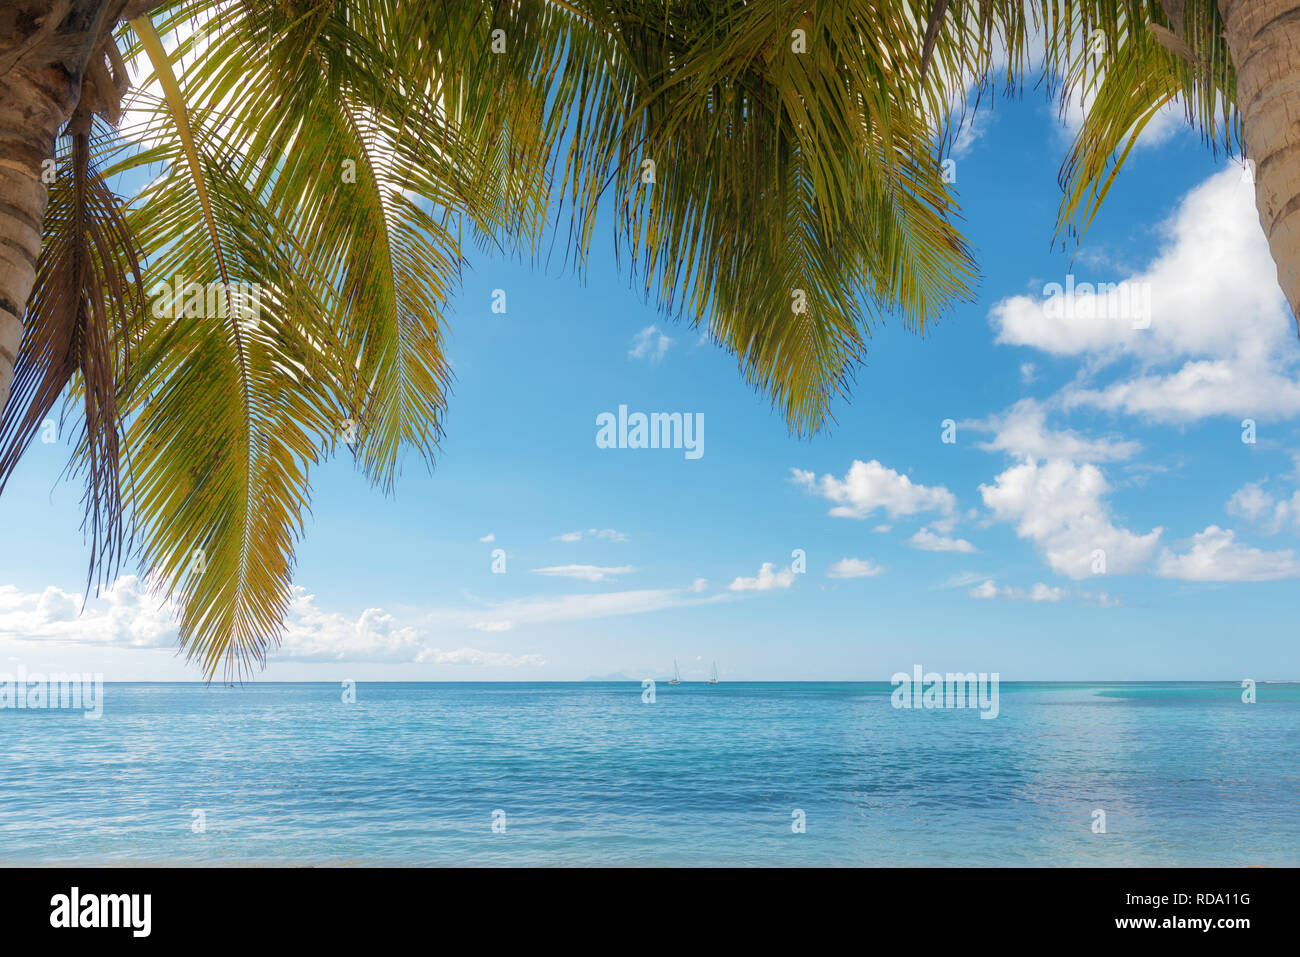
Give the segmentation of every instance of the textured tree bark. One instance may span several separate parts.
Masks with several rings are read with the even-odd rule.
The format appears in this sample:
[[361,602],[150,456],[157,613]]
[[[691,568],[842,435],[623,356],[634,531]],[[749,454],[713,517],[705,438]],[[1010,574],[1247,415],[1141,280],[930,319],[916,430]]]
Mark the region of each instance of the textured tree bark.
[[92,51],[127,6],[141,6],[140,0],[127,4],[125,0],[6,0],[0,10],[0,409],[8,399],[15,361],[23,333],[23,316],[34,284],[36,264],[41,245],[41,228],[58,132],[78,105],[84,72]]
[[70,95],[68,78],[61,68],[52,66],[31,68],[19,64],[0,77],[0,406],[7,399],[18,349],[23,333],[23,314],[34,283],[36,264],[41,244],[41,224],[47,200],[47,186],[41,175],[54,160],[56,135],[77,101]]
[[1290,305],[1300,332],[1300,3],[1295,0],[1217,0],[1237,82],[1237,105],[1242,117],[1247,153],[1254,163],[1257,208],[1277,269],[1279,283]]

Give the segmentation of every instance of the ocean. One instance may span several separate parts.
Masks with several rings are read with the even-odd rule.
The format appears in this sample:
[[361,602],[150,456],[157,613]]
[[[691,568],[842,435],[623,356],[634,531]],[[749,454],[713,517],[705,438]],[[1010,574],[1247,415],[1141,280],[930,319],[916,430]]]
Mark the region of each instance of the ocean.
[[983,720],[976,709],[895,709],[889,683],[658,683],[654,703],[645,703],[639,683],[359,683],[349,704],[339,683],[254,683],[238,687],[154,683],[106,684],[98,721],[74,710],[0,709],[0,865],[771,865],[775,866],[1300,865],[1300,684],[1258,684],[1256,704],[1243,704],[1240,683],[1001,683],[997,718]]

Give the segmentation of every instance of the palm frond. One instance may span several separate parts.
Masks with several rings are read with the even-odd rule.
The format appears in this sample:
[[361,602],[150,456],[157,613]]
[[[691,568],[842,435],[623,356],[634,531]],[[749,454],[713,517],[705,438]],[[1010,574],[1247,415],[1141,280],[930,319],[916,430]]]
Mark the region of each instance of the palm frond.
[[[630,272],[665,312],[709,324],[715,339],[735,353],[747,377],[782,410],[791,429],[806,435],[827,423],[834,399],[844,394],[874,317],[896,311],[921,332],[958,299],[969,297],[976,269],[952,221],[957,209],[931,149],[932,121],[942,102],[940,86],[919,76],[923,35],[912,5],[857,2],[819,6],[811,14],[801,2],[707,4],[626,3],[522,4],[496,9],[468,50],[486,49],[488,25],[503,29],[512,46],[487,68],[478,53],[450,56],[458,73],[479,70],[479,86],[504,77],[521,86],[524,72],[546,80],[542,129],[564,131],[554,148],[560,205],[571,214],[570,248],[580,271],[594,241],[602,202],[612,197],[617,251],[627,258]],[[791,312],[795,290],[803,290],[815,312]]]
[[[1235,103],[1235,76],[1216,1],[1207,0],[954,0],[936,39],[934,56],[950,75],[979,80],[987,75],[1003,51],[1002,78],[1009,89],[1018,89],[1027,77],[1037,77],[1051,94],[1060,96],[1062,113],[1075,102],[1084,106],[1085,118],[1060,173],[1063,196],[1056,232],[1083,236],[1143,129],[1160,110],[1177,101],[1210,147],[1231,153],[1241,145],[1241,123]],[[963,94],[959,110],[968,108]]]
[[[295,241],[247,188],[253,178],[248,161],[210,110],[193,110],[179,81],[163,82],[164,99],[150,108],[167,122],[153,125],[160,142],[150,150],[123,158],[119,171],[146,160],[167,162],[167,169],[144,189],[130,215],[130,227],[150,254],[146,283],[153,301],[129,389],[132,404],[128,440],[136,452],[132,507],[139,518],[141,555],[158,590],[179,603],[182,646],[208,677],[235,674],[264,659],[266,647],[277,640],[290,593],[294,548],[309,501],[307,470],[320,456],[320,437],[335,429],[337,407],[329,376],[319,377],[321,345],[308,335],[327,329],[305,282],[290,266]],[[165,76],[173,67],[149,23],[134,24],[156,70]]]
[[128,444],[121,441],[123,422],[121,387],[129,375],[133,344],[143,304],[135,238],[126,223],[120,201],[107,184],[91,156],[106,131],[85,109],[76,114],[62,137],[42,224],[43,242],[11,389],[0,422],[0,492],[5,486],[24,451],[67,389],[80,401],[80,428],[72,469],[83,474],[85,485],[86,531],[91,550],[88,581],[111,581],[128,545],[123,520],[122,477],[129,473]]
[[[934,125],[950,91],[921,68],[927,49],[946,72],[957,57],[921,0],[830,5],[558,0],[459,3],[346,0],[267,4],[246,0],[174,0],[119,33],[123,56],[163,92],[137,95],[129,115],[146,119],[111,143],[109,174],[152,177],[131,205],[127,226],[140,247],[152,305],[131,337],[137,360],[122,385],[135,470],[126,505],[138,519],[140,556],[160,591],[179,603],[183,647],[207,675],[243,673],[278,640],[309,497],[308,472],[353,431],[356,460],[373,482],[391,488],[407,448],[431,462],[441,431],[450,376],[442,342],[448,304],[459,282],[463,236],[497,250],[539,255],[547,218],[569,214],[563,250],[580,274],[612,216],[616,253],[662,311],[707,327],[799,434],[824,427],[851,381],[874,322],[891,313],[922,333],[972,286],[976,274],[933,148]],[[185,306],[189,286],[215,293],[215,308]],[[255,289],[260,308],[249,317],[238,288]],[[165,283],[183,305],[166,309]]]

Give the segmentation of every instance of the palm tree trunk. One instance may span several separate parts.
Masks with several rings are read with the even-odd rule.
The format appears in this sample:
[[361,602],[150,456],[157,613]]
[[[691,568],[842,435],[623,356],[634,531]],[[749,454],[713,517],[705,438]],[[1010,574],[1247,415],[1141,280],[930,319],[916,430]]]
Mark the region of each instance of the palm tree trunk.
[[0,408],[8,397],[16,356],[23,332],[23,314],[34,283],[36,265],[41,243],[41,223],[47,200],[47,186],[41,176],[54,160],[57,132],[77,102],[64,71],[58,67],[31,68],[19,64],[0,77]]
[[1295,0],[1217,0],[1236,77],[1238,108],[1242,117],[1247,153],[1254,162],[1257,209],[1277,268],[1279,284],[1287,298],[1300,331],[1300,3]]
[[35,279],[35,268],[41,245],[41,224],[47,201],[58,132],[77,106],[82,90],[82,79],[92,52],[122,15],[137,16],[158,0],[4,0],[0,15],[0,410],[8,399],[17,354],[23,333],[23,318]]

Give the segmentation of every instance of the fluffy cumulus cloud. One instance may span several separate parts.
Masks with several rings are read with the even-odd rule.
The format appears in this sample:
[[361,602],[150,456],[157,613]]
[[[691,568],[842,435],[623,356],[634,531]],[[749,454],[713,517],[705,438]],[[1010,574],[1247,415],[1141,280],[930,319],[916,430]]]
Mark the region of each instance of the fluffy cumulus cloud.
[[[1252,186],[1231,166],[1190,191],[1161,229],[1161,249],[1146,269],[1132,274],[1096,278],[1118,288],[1104,290],[1076,285],[1074,296],[1058,294],[1020,295],[996,303],[990,317],[1000,343],[1031,347],[1055,355],[1087,358],[1089,372],[1059,397],[1064,408],[1086,406],[1139,416],[1152,421],[1178,423],[1215,415],[1292,417],[1300,413],[1299,351],[1294,347],[1294,322],[1277,283],[1276,270],[1259,224]],[[1054,281],[1065,288],[1067,276]]]
[[1263,482],[1252,482],[1237,490],[1229,499],[1226,509],[1229,514],[1244,518],[1257,525],[1267,534],[1274,534],[1289,529],[1300,535],[1300,490],[1278,496],[1265,488]]
[[1107,573],[1127,573],[1139,570],[1151,556],[1163,531],[1160,527],[1141,535],[1115,525],[1104,497],[1110,488],[1097,466],[1054,459],[1043,464],[1031,461],[1011,467],[997,476],[993,484],[979,486],[984,502],[997,519],[1014,525],[1019,536],[1035,544],[1054,572],[1078,579],[1094,575],[1099,556]]
[[880,510],[892,518],[927,512],[935,512],[946,515],[952,513],[956,504],[955,496],[945,487],[916,484],[907,476],[886,467],[877,460],[866,462],[855,460],[842,480],[826,473],[819,481],[813,472],[792,468],[792,477],[794,481],[835,504],[829,511],[831,516],[864,519]]
[[789,588],[793,584],[795,577],[794,571],[786,566],[777,571],[772,562],[762,564],[756,577],[738,577],[728,586],[729,590],[738,592],[749,591],[764,591]]
[[[516,655],[464,646],[444,648],[431,637],[456,628],[492,631],[509,629],[509,618],[499,614],[476,628],[482,610],[443,610],[425,615],[421,621],[404,622],[382,609],[369,608],[356,617],[322,610],[313,595],[296,586],[286,613],[281,645],[271,651],[272,658],[311,661],[360,661],[381,663],[466,664],[506,667],[545,665],[545,659],[535,654]],[[81,597],[52,586],[39,593],[26,593],[13,586],[0,586],[0,640],[59,642],[131,648],[176,648],[178,638],[174,606],[154,594],[138,577],[127,574],[82,607]],[[541,609],[524,606],[492,609],[530,621],[542,618]],[[569,608],[570,617],[585,617],[598,609]]]
[[174,645],[178,639],[172,608],[154,597],[138,576],[127,575],[120,578],[100,595],[89,599],[83,612],[81,597],[50,586],[39,594],[25,593],[12,586],[0,586],[0,637],[26,639],[115,644],[132,647],[162,647]]
[[173,647],[178,639],[174,606],[154,594],[137,575],[124,575],[106,589],[83,602],[82,597],[50,585],[40,593],[27,593],[11,585],[0,586],[0,637],[7,640],[57,642],[142,648]]
[[1292,550],[1266,551],[1237,543],[1234,531],[1212,525],[1192,537],[1189,549],[1181,554],[1164,548],[1157,565],[1157,574],[1167,578],[1191,581],[1218,582],[1269,581],[1300,577],[1300,562]]
[[882,573],[884,569],[868,560],[846,557],[832,565],[828,572],[828,578],[845,579],[873,577]]

